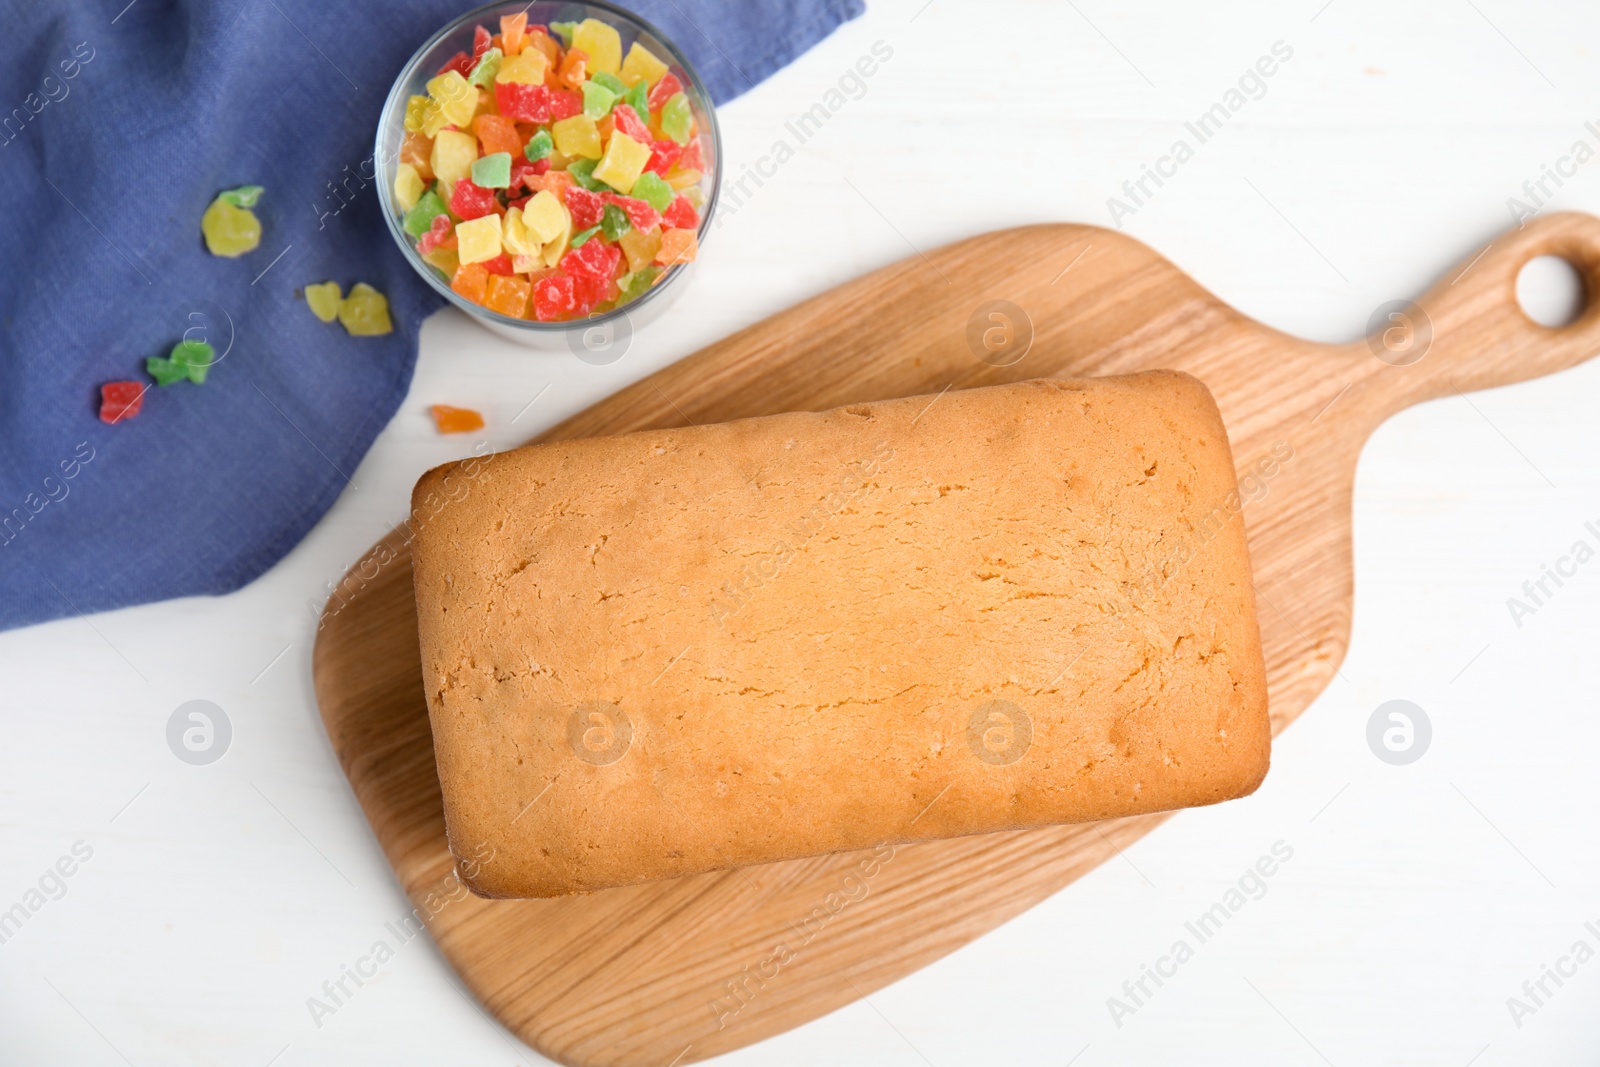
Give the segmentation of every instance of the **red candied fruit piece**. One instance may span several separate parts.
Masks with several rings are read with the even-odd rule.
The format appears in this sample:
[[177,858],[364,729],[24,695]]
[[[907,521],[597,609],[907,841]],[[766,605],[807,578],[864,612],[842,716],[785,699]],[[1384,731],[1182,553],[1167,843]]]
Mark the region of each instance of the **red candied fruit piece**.
[[592,239],[566,253],[562,258],[559,265],[562,271],[576,278],[580,276],[599,279],[609,282],[614,275],[622,254],[619,247],[600,240]]
[[146,389],[143,383],[136,381],[113,381],[102,384],[99,417],[104,423],[111,424],[138,416],[142,407],[142,398]]
[[505,276],[509,276],[515,273],[512,260],[509,254],[502,254],[481,263],[481,265],[488,273]]
[[684,149],[678,161],[681,168],[685,170],[703,171],[705,166],[699,138],[695,136]]
[[442,75],[452,70],[456,71],[464,77],[469,76],[475,64],[475,58],[465,52],[458,52],[436,71],[438,75]]
[[573,278],[575,304],[574,313],[578,315],[586,315],[599,303],[617,295],[614,280],[608,276],[576,275]]
[[632,226],[641,231],[648,231],[659,225],[662,216],[648,203],[640,199],[612,193],[603,195],[604,200],[621,208],[626,214]]
[[683,147],[670,140],[651,141],[652,153],[644,168],[663,176],[682,155]]
[[673,73],[667,72],[660,80],[647,96],[648,107],[653,111],[660,109],[670,97],[683,90],[681,83]]
[[494,211],[496,204],[495,194],[493,190],[477,186],[470,178],[462,178],[457,183],[448,207],[458,217],[464,220],[469,220],[483,217]]
[[583,110],[583,98],[579,92],[567,90],[548,90],[550,102],[550,121],[557,121],[575,116]]
[[612,111],[615,121],[615,129],[642,144],[651,144],[652,140],[648,128],[631,106],[623,106],[619,103]]
[[695,230],[699,223],[698,212],[685,196],[679,195],[673,201],[662,215],[666,228]]
[[474,34],[473,57],[477,59],[482,57],[492,45],[492,36],[484,25],[478,25],[475,29]]
[[541,175],[549,170],[550,165],[547,159],[532,161],[514,156],[512,161],[508,191],[514,191],[524,184],[526,177]]
[[573,281],[570,277],[558,274],[541,279],[533,286],[533,301],[535,316],[539,321],[551,321],[561,319],[573,313],[575,307]]
[[573,186],[566,190],[564,198],[566,206],[571,216],[573,229],[579,231],[589,228],[599,223],[603,214],[605,202],[599,195],[577,186]]
[[501,115],[517,121],[533,123],[546,123],[552,120],[551,91],[543,85],[532,85],[516,82],[496,82],[494,86],[496,105]]

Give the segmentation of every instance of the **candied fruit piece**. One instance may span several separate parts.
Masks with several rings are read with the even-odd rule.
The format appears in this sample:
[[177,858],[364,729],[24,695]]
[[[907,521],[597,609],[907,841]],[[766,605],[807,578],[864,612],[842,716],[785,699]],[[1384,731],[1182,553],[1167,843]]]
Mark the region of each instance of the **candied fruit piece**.
[[617,75],[622,61],[621,37],[616,28],[595,18],[586,18],[574,29],[571,47],[575,50],[581,50],[589,56],[589,71]]
[[402,141],[399,156],[400,162],[412,165],[425,182],[433,180],[435,176],[431,166],[432,138],[417,131],[406,135]]
[[541,161],[550,155],[554,148],[553,138],[547,130],[540,129],[527,143],[523,150],[524,157],[530,161]]
[[493,190],[479,185],[470,178],[463,178],[457,183],[450,202],[450,210],[459,218],[465,220],[476,220],[489,215],[494,215],[497,202]]
[[331,323],[337,316],[342,294],[340,285],[332,280],[327,282],[306,285],[303,290],[306,303],[314,315],[323,323]]
[[648,143],[642,144],[625,134],[618,132],[612,136],[600,161],[592,173],[593,177],[624,193],[629,193],[652,153]]
[[635,228],[622,235],[618,243],[626,256],[630,271],[637,272],[653,263],[661,245],[661,235],[658,230],[644,231]]
[[553,321],[562,319],[572,314],[575,308],[573,282],[570,277],[558,274],[542,279],[533,286],[533,296],[535,317],[540,321]]
[[495,78],[496,84],[517,83],[532,86],[543,86],[548,72],[549,62],[541,52],[535,50],[521,52],[502,61]]
[[685,196],[679,195],[671,203],[663,213],[662,217],[665,225],[670,228],[692,230],[699,226],[699,215],[695,208]]
[[609,114],[618,97],[613,91],[596,81],[585,81],[581,89],[583,100],[583,113],[597,121]]
[[235,258],[259,247],[261,236],[261,223],[249,209],[259,196],[249,198],[249,204],[238,203],[239,197],[232,198],[225,192],[214,199],[203,214],[201,222],[202,233],[208,249],[214,256]]
[[501,67],[504,57],[503,53],[500,49],[492,47],[483,54],[468,77],[469,84],[480,87],[485,87],[493,83]]
[[513,276],[492,275],[487,281],[484,306],[492,310],[514,318],[525,318],[531,287],[527,280]]
[[514,263],[511,256],[502,252],[501,254],[484,261],[481,264],[490,275],[510,275],[515,273]]
[[506,152],[498,152],[481,157],[474,162],[471,169],[471,184],[484,189],[503,189],[509,187],[511,171],[511,155]]
[[632,225],[626,213],[620,208],[614,204],[606,204],[601,221],[601,230],[608,239],[615,241],[631,229]]
[[448,214],[441,213],[433,218],[430,229],[418,238],[417,249],[419,253],[425,256],[429,253],[442,247],[454,248],[453,233],[453,225]]
[[513,56],[521,52],[526,34],[528,17],[526,10],[512,15],[502,16],[500,20],[500,36],[503,49],[508,56]]
[[602,197],[608,204],[616,207],[625,213],[632,227],[647,231],[659,225],[661,220],[660,214],[648,203],[642,199],[614,194],[606,194]]
[[400,163],[397,167],[392,191],[396,205],[402,212],[408,212],[415,206],[425,189],[425,183],[415,167],[408,163]]
[[633,42],[620,67],[620,77],[627,84],[643,83],[648,87],[659,81],[669,70],[669,66],[638,42]]
[[572,224],[577,229],[587,229],[596,225],[600,222],[603,215],[605,204],[601,196],[579,187],[573,187],[566,191],[565,205],[571,216]]
[[469,73],[475,63],[475,58],[465,51],[457,53],[448,60],[437,70],[437,75],[440,76],[453,71],[464,76]]
[[406,232],[413,237],[420,237],[429,231],[437,217],[446,215],[447,205],[435,189],[428,189],[418,200],[416,204],[404,217],[402,224]]
[[477,90],[461,72],[450,70],[430,80],[427,84],[428,92],[445,123],[464,127],[470,124],[478,104]]
[[556,86],[571,90],[578,90],[588,78],[588,55],[580,49],[571,49],[563,58],[553,80]]
[[462,265],[479,264],[502,254],[502,220],[500,215],[491,213],[486,215],[461,222],[456,226],[455,231],[458,242],[458,255]]
[[678,78],[668,71],[653,87],[648,98],[648,105],[651,110],[660,110],[670,98],[682,91],[682,85]]
[[457,183],[470,173],[472,164],[478,157],[477,139],[470,133],[458,130],[441,130],[435,138],[430,163],[437,178],[440,182]]
[[393,328],[387,299],[382,293],[365,283],[357,283],[340,303],[338,309],[338,320],[350,336],[376,336],[391,333]]
[[656,257],[656,261],[664,266],[692,262],[697,256],[697,237],[693,230],[675,228],[663,231],[661,247]]
[[535,194],[521,212],[521,222],[542,245],[554,240],[571,225],[570,215],[558,196],[548,190],[541,190]]
[[102,422],[113,425],[119,422],[137,416],[142,408],[142,398],[148,387],[143,383],[136,381],[113,381],[102,384],[99,417]]
[[664,212],[671,204],[675,195],[670,185],[655,172],[646,170],[636,180],[634,186],[630,192],[632,196],[641,199],[658,212]]
[[430,407],[430,412],[439,433],[447,434],[472,432],[483,428],[485,423],[481,414],[473,409],[453,407],[449,405],[437,404]]
[[566,156],[599,159],[602,154],[601,138],[594,119],[586,114],[579,114],[552,123],[551,130],[556,149]]
[[482,304],[489,275],[481,263],[462,263],[451,278],[451,289],[470,302]]
[[515,122],[503,115],[493,114],[482,114],[473,119],[473,132],[476,136],[483,156],[504,152],[515,155],[520,155],[522,150],[522,139],[517,131]]

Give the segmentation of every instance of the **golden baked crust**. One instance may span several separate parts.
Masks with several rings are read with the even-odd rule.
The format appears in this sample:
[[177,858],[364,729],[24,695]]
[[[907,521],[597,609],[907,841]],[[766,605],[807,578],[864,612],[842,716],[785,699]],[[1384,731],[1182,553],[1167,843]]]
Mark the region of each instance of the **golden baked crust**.
[[1091,380],[1046,380],[720,424],[538,445],[432,470],[417,483],[414,501],[447,501],[417,530],[413,548],[423,673],[451,845],[480,895],[544,897],[878,844],[1072,822],[1211,803],[1251,793],[1267,771],[1270,748],[1263,663],[1229,441],[1210,392],[1185,373],[1156,372]]

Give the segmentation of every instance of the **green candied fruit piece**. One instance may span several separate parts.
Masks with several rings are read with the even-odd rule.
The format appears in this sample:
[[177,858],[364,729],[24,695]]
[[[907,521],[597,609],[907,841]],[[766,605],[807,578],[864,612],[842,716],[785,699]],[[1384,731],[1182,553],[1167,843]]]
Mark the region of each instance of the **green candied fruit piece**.
[[530,161],[537,161],[550,155],[553,150],[553,139],[548,130],[540,129],[529,141],[524,149],[524,156]]
[[631,228],[631,223],[625,212],[614,204],[607,204],[604,209],[600,225],[605,236],[614,242]]
[[473,162],[471,169],[471,179],[474,184],[485,189],[504,189],[510,185],[511,161],[510,153],[499,152],[487,155]]
[[652,265],[625,275],[618,281],[619,291],[618,306],[635,300],[649,290],[661,272],[662,268]]
[[578,24],[574,22],[551,22],[549,25],[551,30],[561,38],[565,47],[570,48],[572,45],[574,34]]
[[648,98],[649,84],[642,79],[622,95],[620,103],[631,106],[644,125],[649,126],[649,111]]
[[492,88],[494,80],[500,69],[503,58],[503,51],[498,48],[489,48],[475,65],[467,79],[471,84],[485,88]]
[[252,208],[258,203],[261,196],[264,191],[264,187],[259,185],[246,185],[223,191],[218,197],[237,207],[242,208]]
[[618,97],[623,96],[627,91],[628,86],[615,74],[601,71],[591,75],[590,80],[606,88]]
[[146,361],[147,372],[163,387],[185,380],[204,385],[208,372],[214,361],[215,350],[209,343],[185,340],[174,346],[169,358],[149,357]]
[[670,97],[662,107],[660,123],[662,131],[675,142],[681,145],[687,144],[693,129],[693,117],[686,94],[679,92]]
[[602,181],[593,178],[593,172],[600,161],[595,159],[578,159],[568,164],[567,172],[579,186],[590,191],[611,191],[611,187]]
[[188,380],[189,374],[187,366],[179,364],[172,360],[161,357],[148,357],[146,361],[146,371],[162,387],[168,386],[180,381]]
[[175,345],[170,354],[171,362],[185,367],[189,380],[195,384],[204,384],[208,372],[215,360],[215,348],[207,342],[184,340]]
[[419,238],[430,230],[433,219],[439,215],[447,213],[447,206],[434,187],[430,187],[418,200],[411,210],[405,214],[402,225],[405,231],[413,238]]
[[636,181],[629,195],[649,203],[658,212],[665,212],[677,194],[670,184],[653,171],[643,171]]
[[575,248],[579,248],[602,229],[600,225],[596,225],[578,232],[570,238],[570,247]]
[[620,95],[592,79],[584,82],[582,86],[583,106],[583,113],[592,119],[599,120],[609,113]]
[[339,284],[334,281],[306,285],[303,290],[305,299],[312,313],[322,322],[331,323],[337,316],[339,305],[343,295]]

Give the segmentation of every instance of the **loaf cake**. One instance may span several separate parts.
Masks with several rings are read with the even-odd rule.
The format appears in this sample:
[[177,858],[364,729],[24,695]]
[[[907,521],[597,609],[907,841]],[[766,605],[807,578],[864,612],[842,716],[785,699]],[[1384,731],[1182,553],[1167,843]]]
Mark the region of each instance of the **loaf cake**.
[[544,897],[876,845],[1107,818],[1218,802],[1253,792],[1267,770],[1270,747],[1263,662],[1230,443],[1210,392],[1192,376],[1167,371],[1089,380],[1043,380],[723,423],[535,445],[430,470],[415,487],[413,553],[423,675],[451,847],[469,887],[485,897]]

